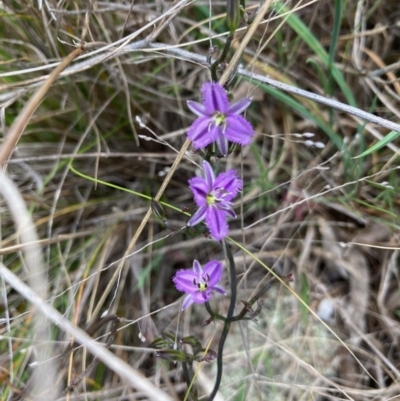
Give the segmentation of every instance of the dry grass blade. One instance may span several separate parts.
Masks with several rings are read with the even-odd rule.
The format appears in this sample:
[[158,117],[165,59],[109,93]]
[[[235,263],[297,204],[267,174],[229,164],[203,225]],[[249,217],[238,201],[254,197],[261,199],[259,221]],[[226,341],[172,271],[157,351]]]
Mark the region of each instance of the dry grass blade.
[[0,149],[0,165],[4,165],[9,159],[23,132],[34,112],[40,104],[48,91],[64,69],[78,56],[83,52],[83,48],[77,48],[58,65],[46,80],[34,94],[26,104],[10,128]]
[[[29,283],[30,287],[35,291],[41,293],[46,299],[48,292],[48,282],[45,270],[43,265],[42,252],[38,242],[37,234],[31,217],[20,193],[14,183],[8,178],[4,172],[0,172],[0,193],[6,201],[15,222],[15,226],[17,234],[20,239],[25,263],[28,271]],[[29,390],[35,392],[39,400],[44,399],[42,394],[53,395],[57,393],[55,362],[51,361],[44,366],[40,366],[34,373]],[[43,322],[41,317],[36,312],[34,320],[37,341],[44,341],[48,345],[38,350],[36,362],[41,363],[52,350],[52,344],[49,342],[51,330],[47,320]],[[1,277],[7,281],[1,273]]]

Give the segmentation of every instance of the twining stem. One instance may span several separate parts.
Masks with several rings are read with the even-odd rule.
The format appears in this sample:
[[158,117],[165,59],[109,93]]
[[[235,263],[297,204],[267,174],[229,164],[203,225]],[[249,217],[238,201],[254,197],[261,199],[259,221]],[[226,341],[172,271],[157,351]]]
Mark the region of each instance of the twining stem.
[[236,302],[237,291],[237,287],[236,270],[234,261],[232,253],[230,248],[227,242],[223,240],[223,244],[225,256],[228,260],[229,269],[230,277],[231,296],[229,308],[228,307],[227,319],[230,319],[233,315]]
[[206,309],[212,318],[215,319],[221,320],[225,322],[226,320],[227,319],[223,316],[212,310],[210,305],[208,301],[204,303],[206,304],[205,305]]
[[[233,316],[236,302],[237,290],[236,270],[231,250],[226,241],[223,242],[225,256],[228,260],[230,276],[230,285],[231,295],[230,302],[226,318],[212,310],[208,302],[205,303],[206,308],[212,317],[224,321],[224,326],[221,335],[218,347],[217,360],[217,374],[215,384],[212,392],[206,401],[212,401],[214,398],[220,386],[223,370],[223,351],[225,342],[232,322],[245,319],[250,307],[263,295],[270,289],[273,284],[280,282],[279,278],[274,278],[262,288],[246,303],[239,315]],[[292,276],[290,273],[288,276],[282,277],[290,281],[292,280]]]
[[207,401],[212,401],[214,398],[220,386],[222,376],[223,368],[223,352],[224,344],[230,329],[231,321],[229,320],[233,317],[236,302],[237,288],[236,271],[233,257],[229,246],[226,241],[223,241],[223,244],[225,256],[228,260],[229,269],[230,275],[230,283],[231,295],[230,302],[227,314],[222,333],[220,339],[218,347],[217,362],[217,375],[214,387],[212,392],[208,397]]
[[211,73],[212,80],[215,82],[218,80],[217,77],[216,71],[218,66],[225,61],[226,58],[231,47],[232,42],[233,38],[233,34],[229,34],[224,45],[224,47],[221,56],[212,64],[210,69]]

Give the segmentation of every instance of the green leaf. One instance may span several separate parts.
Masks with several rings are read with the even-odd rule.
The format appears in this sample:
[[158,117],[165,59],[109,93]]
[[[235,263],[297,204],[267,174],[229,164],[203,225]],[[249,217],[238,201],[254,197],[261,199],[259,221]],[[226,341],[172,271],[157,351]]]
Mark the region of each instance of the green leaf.
[[353,159],[354,159],[366,156],[378,150],[394,140],[399,136],[400,136],[400,133],[395,131],[391,131],[390,133],[380,140],[374,145],[359,155],[354,157]]
[[175,362],[181,362],[191,360],[193,359],[193,355],[189,354],[187,354],[184,352],[179,350],[170,349],[166,350],[156,351],[156,356],[160,358]]
[[150,347],[157,349],[160,349],[165,348],[169,345],[168,341],[160,337],[158,337],[151,342]]
[[202,346],[199,340],[194,336],[186,336],[181,339],[181,343],[186,344],[188,344],[194,347],[199,347],[201,350]]

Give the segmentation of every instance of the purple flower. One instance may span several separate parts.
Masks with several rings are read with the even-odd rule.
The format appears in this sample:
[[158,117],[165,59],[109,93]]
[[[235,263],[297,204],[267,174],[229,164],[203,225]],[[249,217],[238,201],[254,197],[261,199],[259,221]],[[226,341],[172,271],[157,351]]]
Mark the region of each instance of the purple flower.
[[182,311],[194,302],[199,304],[204,303],[210,299],[213,291],[215,291],[221,294],[226,294],[223,288],[217,284],[221,279],[222,275],[222,264],[215,260],[209,262],[202,267],[198,261],[194,260],[193,265],[193,269],[189,269],[179,270],[173,278],[173,281],[177,290],[187,293],[182,305]]
[[216,240],[220,241],[228,235],[229,229],[227,222],[226,223],[227,214],[235,219],[236,215],[232,208],[232,201],[241,189],[243,182],[237,175],[236,170],[230,170],[215,177],[214,173],[211,166],[208,162],[203,161],[204,174],[204,178],[199,177],[195,177],[189,180],[189,185],[194,195],[195,202],[199,208],[187,222],[187,226],[194,226],[205,220],[211,234]]
[[199,117],[191,126],[188,131],[188,137],[193,143],[195,149],[203,148],[214,142],[216,142],[220,152],[225,156],[228,154],[228,141],[244,145],[249,145],[254,132],[250,123],[243,117],[239,115],[250,105],[252,98],[247,98],[230,105],[227,94],[222,86],[217,83],[205,82],[202,87],[203,99],[203,104],[192,101],[187,102],[189,109]]

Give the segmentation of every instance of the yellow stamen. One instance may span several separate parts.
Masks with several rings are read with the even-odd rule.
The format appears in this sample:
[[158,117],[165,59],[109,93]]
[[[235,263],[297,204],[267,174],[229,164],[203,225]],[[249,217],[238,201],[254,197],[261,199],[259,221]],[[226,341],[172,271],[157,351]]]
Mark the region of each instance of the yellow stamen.
[[219,112],[215,113],[215,114],[213,119],[216,126],[221,126],[219,125],[225,124],[226,120],[226,119],[225,115]]
[[216,200],[214,196],[210,195],[207,195],[206,200],[206,201],[208,205],[212,205],[215,204]]

